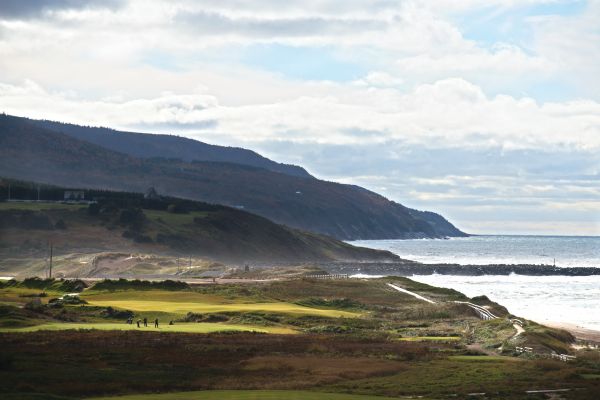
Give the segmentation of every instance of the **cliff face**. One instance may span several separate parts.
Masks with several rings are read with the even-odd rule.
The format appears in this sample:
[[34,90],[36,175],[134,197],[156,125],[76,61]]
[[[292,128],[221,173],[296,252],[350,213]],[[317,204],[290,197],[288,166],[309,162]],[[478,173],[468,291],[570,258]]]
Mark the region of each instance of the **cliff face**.
[[[52,130],[46,129],[26,119],[0,115],[0,176],[65,186],[145,192],[149,187],[155,187],[160,194],[232,206],[260,215],[278,223],[308,231],[326,234],[343,240],[364,239],[384,239],[459,236],[466,235],[436,213],[412,210],[363,188],[319,180],[311,177],[297,176],[251,165],[228,162],[202,161],[186,161],[186,157],[174,158],[149,158],[117,151]],[[136,152],[124,145],[122,151]],[[110,140],[119,140],[116,133]]]

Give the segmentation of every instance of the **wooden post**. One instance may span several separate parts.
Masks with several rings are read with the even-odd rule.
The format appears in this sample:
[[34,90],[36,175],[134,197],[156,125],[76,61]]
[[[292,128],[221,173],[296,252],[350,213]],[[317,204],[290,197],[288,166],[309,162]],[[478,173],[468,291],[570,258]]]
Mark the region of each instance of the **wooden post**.
[[50,244],[50,250],[49,267],[49,277],[51,280],[52,276],[52,271],[53,253],[53,246],[51,242]]

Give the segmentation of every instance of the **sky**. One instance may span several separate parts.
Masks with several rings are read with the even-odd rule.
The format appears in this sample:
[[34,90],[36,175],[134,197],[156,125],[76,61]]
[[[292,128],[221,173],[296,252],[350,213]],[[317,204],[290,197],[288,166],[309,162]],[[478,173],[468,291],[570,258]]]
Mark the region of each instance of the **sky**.
[[171,133],[217,144],[249,148],[277,161],[298,164],[320,179],[361,185],[409,207],[439,212],[464,231],[477,234],[600,235],[600,0],[368,0],[272,0],[168,1],[146,0],[0,0],[0,112],[28,117],[154,133]]

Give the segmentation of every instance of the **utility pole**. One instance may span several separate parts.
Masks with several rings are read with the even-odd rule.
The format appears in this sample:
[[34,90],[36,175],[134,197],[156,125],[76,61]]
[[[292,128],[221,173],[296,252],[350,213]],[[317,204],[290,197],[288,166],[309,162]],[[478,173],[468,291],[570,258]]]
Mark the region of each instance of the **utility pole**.
[[52,272],[53,254],[53,246],[52,242],[49,242],[49,277],[51,280],[52,276]]

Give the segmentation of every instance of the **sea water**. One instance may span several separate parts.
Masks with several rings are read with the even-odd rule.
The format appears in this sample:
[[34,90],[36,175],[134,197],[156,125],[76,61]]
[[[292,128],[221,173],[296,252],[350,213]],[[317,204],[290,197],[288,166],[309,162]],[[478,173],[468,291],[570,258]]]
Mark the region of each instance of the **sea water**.
[[[542,276],[502,275],[466,276],[440,275],[413,275],[415,280],[436,286],[453,288],[469,296],[486,295],[491,299],[507,307],[511,313],[542,323],[547,322],[565,322],[592,329],[600,330],[600,276]],[[600,267],[600,237],[516,236],[477,236],[473,237],[445,240],[396,240],[356,241],[351,243],[361,246],[389,250],[402,257],[426,263],[494,264],[552,264],[556,257],[556,265],[560,267],[577,266]]]
[[600,236],[592,237],[552,236],[517,236],[488,235],[484,236],[473,236],[465,238],[405,240],[378,240],[356,241],[350,243],[360,246],[382,249],[391,251],[403,258],[426,263],[488,264],[544,264],[553,265],[555,261],[558,267],[600,267]]

